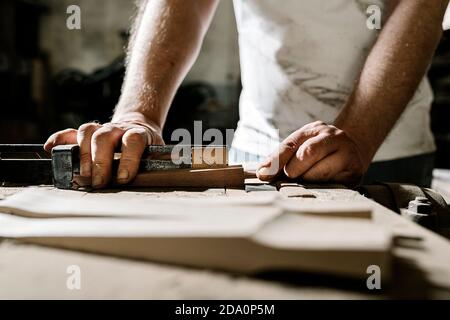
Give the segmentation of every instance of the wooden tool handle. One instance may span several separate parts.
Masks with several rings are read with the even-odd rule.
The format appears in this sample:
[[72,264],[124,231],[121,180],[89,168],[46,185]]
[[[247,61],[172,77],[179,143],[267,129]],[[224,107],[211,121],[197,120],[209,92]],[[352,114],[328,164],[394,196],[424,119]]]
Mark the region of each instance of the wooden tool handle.
[[212,169],[187,169],[167,171],[159,171],[147,172],[139,174],[130,185],[134,187],[184,187],[207,188],[244,188],[245,176],[242,166],[229,166],[231,167]]
[[[230,166],[230,167],[211,169],[183,169],[163,171],[152,171],[140,173],[136,177],[127,187],[150,188],[154,187],[165,188],[227,188],[240,189],[244,188],[245,182],[245,174],[242,166]],[[73,179],[74,184],[80,188],[90,188],[91,184],[91,178],[87,178],[76,175]],[[120,185],[121,189],[126,186]],[[120,186],[113,183],[113,185]]]

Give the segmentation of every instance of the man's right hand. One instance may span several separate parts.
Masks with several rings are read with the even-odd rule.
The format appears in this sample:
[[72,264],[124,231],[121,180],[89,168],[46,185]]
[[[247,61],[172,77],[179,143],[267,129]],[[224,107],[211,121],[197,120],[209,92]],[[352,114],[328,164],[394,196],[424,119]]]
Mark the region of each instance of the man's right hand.
[[105,188],[111,180],[112,176],[112,164],[116,148],[120,145],[122,153],[117,174],[117,183],[122,184],[126,184],[133,180],[138,171],[140,159],[145,149],[148,145],[163,145],[164,142],[161,136],[161,130],[155,126],[132,121],[127,122],[109,123],[103,125],[96,123],[87,123],[82,125],[78,130],[74,129],[67,129],[56,133],[50,136],[44,146],[45,151],[51,151],[52,148],[58,145],[71,144],[78,144],[80,147],[80,173],[82,177],[92,177],[92,186],[95,188]]

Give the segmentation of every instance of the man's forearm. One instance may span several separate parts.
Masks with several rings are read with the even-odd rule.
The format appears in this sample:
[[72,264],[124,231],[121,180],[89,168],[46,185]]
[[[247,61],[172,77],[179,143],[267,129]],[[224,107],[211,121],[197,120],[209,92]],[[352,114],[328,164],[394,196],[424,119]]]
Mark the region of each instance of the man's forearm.
[[[138,172],[142,155],[149,144],[159,145],[164,143],[161,132],[169,106],[178,87],[195,60],[201,45],[202,40],[215,10],[218,0],[141,0],[140,12],[130,42],[130,48],[127,60],[127,71],[121,97],[111,122],[106,124],[86,123],[77,128],[60,131],[49,137],[44,148],[48,151],[60,144],[78,144],[80,148],[80,176],[91,179],[93,188],[105,188],[113,179],[120,184],[126,184],[133,180]],[[121,154],[118,170],[113,178],[113,161],[115,151],[120,144]]]
[[142,10],[133,35],[129,53],[127,70],[120,100],[118,104],[112,122],[131,121],[150,123],[158,128],[162,129],[168,110],[176,91],[197,57],[204,36],[215,10],[218,0],[153,0],[142,2],[140,10]]
[[449,0],[400,0],[389,17],[367,59],[353,93],[347,104],[338,117],[335,124],[353,138],[361,149],[366,161],[370,162],[377,150],[391,130],[413,96],[429,65],[442,33],[442,20]]

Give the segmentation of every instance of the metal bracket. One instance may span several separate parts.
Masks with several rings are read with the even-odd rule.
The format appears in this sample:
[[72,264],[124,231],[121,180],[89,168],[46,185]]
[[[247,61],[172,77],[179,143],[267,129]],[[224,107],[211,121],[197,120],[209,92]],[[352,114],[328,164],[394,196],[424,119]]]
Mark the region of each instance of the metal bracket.
[[74,174],[79,174],[79,145],[61,145],[53,148],[52,153],[52,166],[53,182],[55,186],[60,189],[72,189],[73,185],[73,180]]

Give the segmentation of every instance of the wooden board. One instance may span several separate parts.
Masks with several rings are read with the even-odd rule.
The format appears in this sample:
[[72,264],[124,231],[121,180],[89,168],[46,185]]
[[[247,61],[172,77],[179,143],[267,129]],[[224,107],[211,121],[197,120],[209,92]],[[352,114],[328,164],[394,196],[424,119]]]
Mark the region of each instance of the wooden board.
[[[32,188],[0,202],[0,212],[10,214],[0,214],[0,237],[19,239],[28,242],[132,258],[247,273],[253,273],[268,270],[300,270],[359,278],[366,277],[366,264],[376,264],[383,268],[383,280],[388,281],[390,274],[392,236],[374,224],[370,218],[359,216],[364,209],[359,207],[354,211],[354,204],[338,206],[336,215],[334,203],[311,203],[300,206],[295,201],[288,207],[278,202],[276,197],[255,195],[231,199],[160,199],[156,201],[143,198],[128,199],[115,197],[91,199],[87,197],[69,198],[62,192],[42,191]],[[342,219],[342,212],[349,216],[354,212],[358,219]],[[365,205],[365,211],[370,214],[372,207]]]
[[278,182],[277,185],[279,192],[284,196],[288,198],[316,198],[316,196],[301,185],[296,183],[288,182]]
[[195,169],[204,169],[217,167],[218,168],[228,167],[228,150],[226,146],[221,147],[215,146],[204,146],[200,147],[194,146],[192,148],[192,167]]
[[[234,188],[243,189],[245,182],[245,174],[242,166],[221,166],[207,169],[184,169],[162,170],[149,171],[144,173],[139,173],[133,181],[127,185],[127,188],[175,188],[179,189],[192,188],[201,188],[205,189],[216,188]],[[91,189],[91,178],[82,177],[76,174],[73,178],[74,184],[80,189]],[[111,186],[119,188],[123,188],[124,186],[113,181]]]
[[187,169],[163,171],[155,171],[139,174],[130,185],[132,187],[186,187],[211,188],[243,188],[245,179],[244,172],[242,166],[230,166],[225,168],[203,169]]
[[[316,196],[318,201],[332,201],[337,199],[348,202],[363,201],[374,206],[374,223],[391,231],[399,238],[396,242],[402,244],[393,251],[395,261],[394,276],[388,288],[383,285],[382,290],[368,290],[365,281],[350,282],[302,274],[282,274],[259,277],[251,277],[199,269],[185,268],[163,264],[131,260],[24,244],[4,239],[0,242],[0,299],[168,299],[362,299],[399,298],[406,299],[429,298],[450,299],[450,241],[420,227],[351,190],[323,186],[316,188],[308,186],[308,190]],[[151,189],[141,191],[131,190],[109,190],[93,193],[55,190],[49,187],[41,187],[41,190],[50,190],[64,194],[66,198],[109,199],[113,198],[122,199],[163,199],[175,197],[193,199],[232,199],[236,197],[247,197],[245,191],[236,189],[226,190],[221,188],[202,191]],[[82,274],[82,290],[68,290],[66,283],[69,275],[66,270],[73,265],[80,267]],[[6,198],[25,189],[21,188],[0,188],[0,198]],[[297,198],[300,203],[312,201],[312,199]]]

